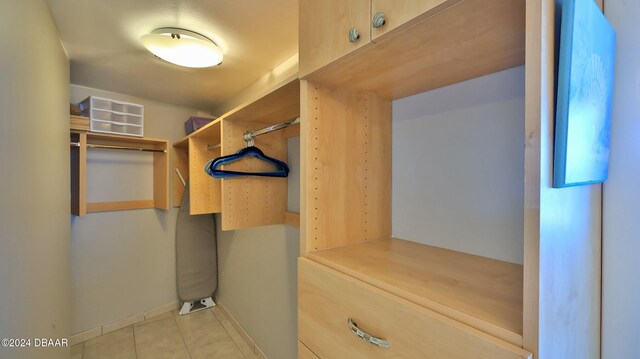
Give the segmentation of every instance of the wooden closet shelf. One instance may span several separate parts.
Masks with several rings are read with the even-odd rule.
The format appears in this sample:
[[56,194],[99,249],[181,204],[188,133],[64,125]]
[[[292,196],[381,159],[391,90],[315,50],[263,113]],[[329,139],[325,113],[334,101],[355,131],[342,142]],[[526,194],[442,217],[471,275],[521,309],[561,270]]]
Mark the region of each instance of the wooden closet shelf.
[[[245,121],[270,125],[293,119],[300,116],[300,82],[296,75],[295,79],[289,80],[279,87],[259,99],[238,107],[228,112],[221,117],[228,121]],[[256,130],[256,127],[251,130]]]
[[126,201],[104,202],[95,202],[86,204],[86,209],[87,213],[91,213],[113,211],[130,210],[145,209],[149,209],[156,208],[155,202],[152,198],[151,200],[138,200]]
[[133,147],[146,149],[159,150],[167,150],[168,146],[168,141],[163,139],[145,138],[104,134],[93,133],[89,132],[87,135],[87,144],[113,146]]
[[220,117],[202,127],[181,139],[173,144],[173,147],[178,147],[180,148],[187,147],[189,138],[195,137],[202,138],[209,138],[213,141],[219,140],[221,133],[221,124],[222,118]]
[[516,345],[522,346],[523,310],[523,266],[519,265],[398,239],[386,239],[309,253],[308,258],[410,301]]
[[[168,152],[169,142],[163,139],[145,138],[93,133],[82,130],[74,129],[69,132],[72,145],[70,150],[71,168],[71,213],[77,216],[84,216],[88,213],[110,211],[155,208],[169,210],[169,163]],[[87,149],[94,146],[109,149],[146,150],[153,151],[153,199],[88,203],[86,194]],[[75,121],[72,116],[71,122]]]

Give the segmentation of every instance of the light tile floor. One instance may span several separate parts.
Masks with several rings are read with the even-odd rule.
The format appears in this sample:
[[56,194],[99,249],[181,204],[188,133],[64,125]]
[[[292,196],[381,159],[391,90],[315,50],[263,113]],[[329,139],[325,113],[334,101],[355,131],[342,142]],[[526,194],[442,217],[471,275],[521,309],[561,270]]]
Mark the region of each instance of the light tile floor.
[[76,359],[214,359],[220,358],[239,359],[247,358],[257,359],[252,349],[218,309],[214,307],[184,316],[180,316],[177,311],[164,314],[101,336],[73,346],[71,358]]

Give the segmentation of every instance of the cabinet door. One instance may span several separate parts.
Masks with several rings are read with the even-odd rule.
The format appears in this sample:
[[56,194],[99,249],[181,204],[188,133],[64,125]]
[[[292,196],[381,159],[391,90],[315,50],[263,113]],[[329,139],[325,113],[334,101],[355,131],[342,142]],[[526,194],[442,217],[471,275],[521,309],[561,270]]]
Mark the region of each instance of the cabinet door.
[[[371,22],[372,30],[371,37],[374,42],[381,36],[398,27],[405,24],[409,24],[413,20],[426,17],[439,11],[461,0],[371,0]],[[378,13],[382,14],[384,18],[384,24],[380,25],[380,22],[376,23]]]
[[[300,30],[299,35],[300,77],[303,77],[331,62],[370,42],[370,0],[300,0]],[[359,39],[350,42],[349,35],[351,29],[356,29],[359,33]]]

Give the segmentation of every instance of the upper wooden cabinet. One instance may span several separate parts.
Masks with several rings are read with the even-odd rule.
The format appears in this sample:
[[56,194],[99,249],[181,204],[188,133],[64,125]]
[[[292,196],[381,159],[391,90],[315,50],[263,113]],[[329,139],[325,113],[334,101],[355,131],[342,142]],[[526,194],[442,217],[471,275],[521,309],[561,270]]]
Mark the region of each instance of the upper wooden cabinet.
[[[460,0],[327,0],[320,1],[314,0],[301,0],[300,5],[300,42],[299,46],[300,66],[300,77],[303,78],[321,68],[366,45],[383,39],[394,29],[400,29],[411,26],[459,2]],[[357,40],[353,32],[357,32],[358,36]]]
[[[300,5],[300,28],[299,35],[301,40],[299,48],[300,64],[300,77],[303,77],[355,50],[370,42],[370,0],[301,0]],[[359,33],[359,39],[349,38],[353,28]]]
[[396,28],[406,24],[408,26],[414,22],[434,14],[446,7],[458,2],[460,0],[371,0],[371,24],[372,28],[371,37],[374,42],[381,36]]

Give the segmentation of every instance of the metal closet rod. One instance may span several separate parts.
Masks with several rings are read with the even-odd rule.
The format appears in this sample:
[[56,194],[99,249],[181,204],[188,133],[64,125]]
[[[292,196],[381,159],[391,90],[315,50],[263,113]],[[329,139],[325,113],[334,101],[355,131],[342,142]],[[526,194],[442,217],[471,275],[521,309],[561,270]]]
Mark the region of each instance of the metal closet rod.
[[275,131],[289,127],[294,125],[300,123],[300,117],[284,122],[272,125],[258,130],[246,132],[243,137],[249,147],[254,145],[254,138],[258,136],[263,135]]
[[[102,149],[125,150],[131,150],[147,152],[157,152],[164,153],[168,152],[166,150],[150,149],[134,147],[119,146],[103,145],[91,144],[87,144],[86,147],[93,148]],[[78,142],[72,142],[71,141],[70,146],[75,147],[80,147],[80,143]]]

